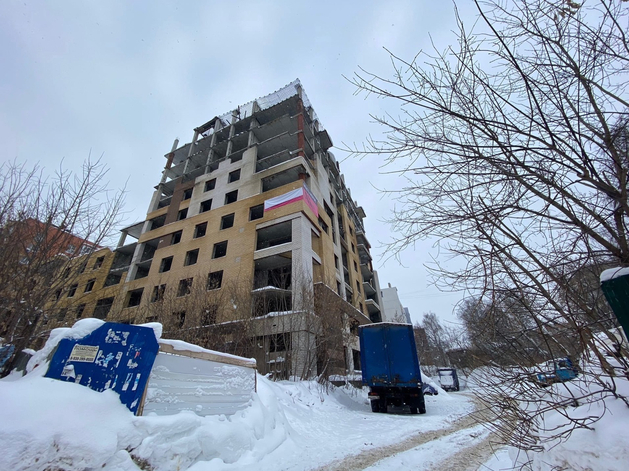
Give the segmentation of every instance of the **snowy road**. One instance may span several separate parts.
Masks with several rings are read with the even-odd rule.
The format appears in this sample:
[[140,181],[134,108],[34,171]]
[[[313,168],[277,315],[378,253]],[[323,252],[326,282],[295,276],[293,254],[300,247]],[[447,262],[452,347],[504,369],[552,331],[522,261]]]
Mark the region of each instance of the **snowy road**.
[[[477,407],[472,395],[461,393],[442,394],[432,397],[426,396],[427,410],[426,415],[411,415],[406,409],[387,414],[373,414],[365,397],[352,397],[338,392],[321,401],[312,386],[294,384],[290,388],[272,383],[267,383],[281,404],[291,431],[289,439],[257,463],[256,471],[272,470],[311,471],[336,470],[429,470],[434,469],[477,470],[492,454],[488,432],[469,416]],[[238,466],[227,466],[223,469],[245,469]]]
[[[339,461],[320,467],[316,471],[354,471],[363,470],[374,471],[397,470],[427,470],[438,469],[442,471],[476,471],[487,461],[493,452],[490,435],[487,429],[480,425],[469,415],[465,415],[443,429],[422,432],[421,423],[416,433],[399,443],[367,450],[357,455],[351,455]],[[476,403],[471,395],[459,394],[462,396]]]

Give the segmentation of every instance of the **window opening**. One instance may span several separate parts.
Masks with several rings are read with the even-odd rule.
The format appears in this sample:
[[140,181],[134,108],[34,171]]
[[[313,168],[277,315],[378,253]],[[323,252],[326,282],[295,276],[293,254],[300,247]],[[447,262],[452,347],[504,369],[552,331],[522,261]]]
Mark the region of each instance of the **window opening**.
[[88,280],[88,281],[85,288],[84,293],[87,293],[92,291],[94,287],[96,279],[92,279],[90,280]]
[[151,302],[156,302],[161,301],[165,298],[164,297],[166,286],[166,284],[164,284],[160,285],[154,286],[151,298]]
[[178,232],[173,233],[171,237],[171,245],[176,245],[176,244],[180,243],[182,236],[182,231],[176,231]]
[[216,182],[216,178],[215,178],[205,182],[204,191],[205,192],[210,191],[215,189]]
[[173,256],[163,258],[161,262],[159,272],[161,273],[170,271],[170,270],[172,266]]
[[254,206],[250,208],[249,215],[249,220],[251,221],[263,218],[264,214],[264,206],[265,205],[261,204],[260,205]]
[[144,288],[138,288],[140,289],[133,290],[129,292],[129,296],[127,304],[127,307],[132,307],[137,306],[140,304]]
[[207,286],[207,290],[212,290],[221,288],[222,284],[223,272],[223,270],[209,273],[208,277]]
[[198,259],[199,249],[193,249],[195,250],[187,251],[185,259],[184,266],[187,266],[196,264]]
[[105,319],[113,304],[115,297],[110,297],[108,298],[103,298],[98,300],[93,314],[94,318]]
[[104,256],[97,258],[93,267],[94,270],[99,269],[102,265],[104,261]]
[[179,297],[185,296],[189,294],[190,294],[193,280],[193,278],[186,278],[188,279],[184,279],[180,280],[177,295]]
[[222,257],[226,255],[227,249],[227,241],[223,241],[214,245],[212,258],[214,259]]
[[238,191],[239,190],[235,190],[230,192],[225,195],[225,204],[229,204],[233,203],[237,201]]
[[223,216],[221,219],[221,223],[220,228],[221,230],[233,227],[234,223],[234,221],[235,213],[231,213],[231,214]]
[[229,173],[228,178],[228,183],[231,183],[239,180],[240,178],[241,173],[241,169],[237,169]]
[[201,201],[200,208],[200,213],[203,213],[211,210],[212,204],[212,199],[209,199],[202,202]]
[[194,237],[195,238],[199,238],[205,236],[207,228],[207,222],[205,222],[195,226]]

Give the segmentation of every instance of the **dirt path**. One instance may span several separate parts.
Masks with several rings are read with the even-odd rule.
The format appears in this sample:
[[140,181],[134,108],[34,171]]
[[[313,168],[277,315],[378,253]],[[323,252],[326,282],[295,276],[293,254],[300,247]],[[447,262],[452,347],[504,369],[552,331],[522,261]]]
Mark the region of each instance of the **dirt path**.
[[[316,469],[315,471],[359,471],[373,465],[381,460],[420,446],[427,443],[447,436],[456,432],[479,424],[479,420],[474,412],[463,417],[446,428],[433,431],[418,433],[397,444],[367,450],[358,455],[353,455]],[[439,465],[439,471],[476,471],[483,463],[487,461],[493,452],[491,442],[494,437],[490,434],[473,445],[465,448],[449,456],[444,462]],[[474,397],[470,395],[477,409],[483,406]]]

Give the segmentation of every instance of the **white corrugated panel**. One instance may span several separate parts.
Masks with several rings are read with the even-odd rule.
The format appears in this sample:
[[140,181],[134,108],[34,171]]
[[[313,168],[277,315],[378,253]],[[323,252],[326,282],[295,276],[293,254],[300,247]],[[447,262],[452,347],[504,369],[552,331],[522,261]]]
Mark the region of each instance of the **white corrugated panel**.
[[202,416],[223,414],[230,415],[248,406],[255,388],[255,369],[213,361],[159,352],[150,376],[143,412],[143,416],[153,412],[159,415],[170,415],[188,409]]

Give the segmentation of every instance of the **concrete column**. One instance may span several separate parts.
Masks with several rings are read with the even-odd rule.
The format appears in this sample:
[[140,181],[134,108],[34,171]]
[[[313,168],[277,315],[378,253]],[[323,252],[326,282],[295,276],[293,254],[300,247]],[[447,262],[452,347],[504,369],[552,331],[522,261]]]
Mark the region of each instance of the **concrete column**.
[[165,183],[167,177],[166,172],[172,166],[172,162],[174,157],[174,153],[177,148],[179,140],[175,139],[170,153],[169,153],[166,165],[162,173],[162,177],[160,183],[161,184]]
[[123,247],[127,236],[127,232],[125,231],[121,231],[121,233],[117,246],[117,248]]
[[138,269],[137,265],[140,261],[144,248],[145,244],[137,244],[130,265],[125,282],[131,282],[135,277]]
[[214,131],[211,136],[210,145],[207,158],[206,160],[206,164],[204,173],[206,173],[206,174],[210,172],[210,164],[212,159],[214,155],[214,149],[213,151],[216,141],[216,134],[218,130],[217,127],[220,120],[217,120],[214,125]]
[[233,109],[232,114],[232,120],[229,133],[229,138],[226,153],[227,157],[228,156],[232,153],[232,148],[233,146],[232,139],[235,133],[235,122],[237,121],[238,111]]
[[292,256],[293,302],[293,310],[309,309],[313,294],[313,277],[312,254],[311,224],[305,216],[301,215],[300,217],[292,220],[292,241],[293,245]]
[[193,152],[195,144],[198,138],[199,132],[195,129],[194,133],[192,142],[191,142],[187,158],[184,166],[183,175],[187,174],[188,172],[190,162],[190,158]]

